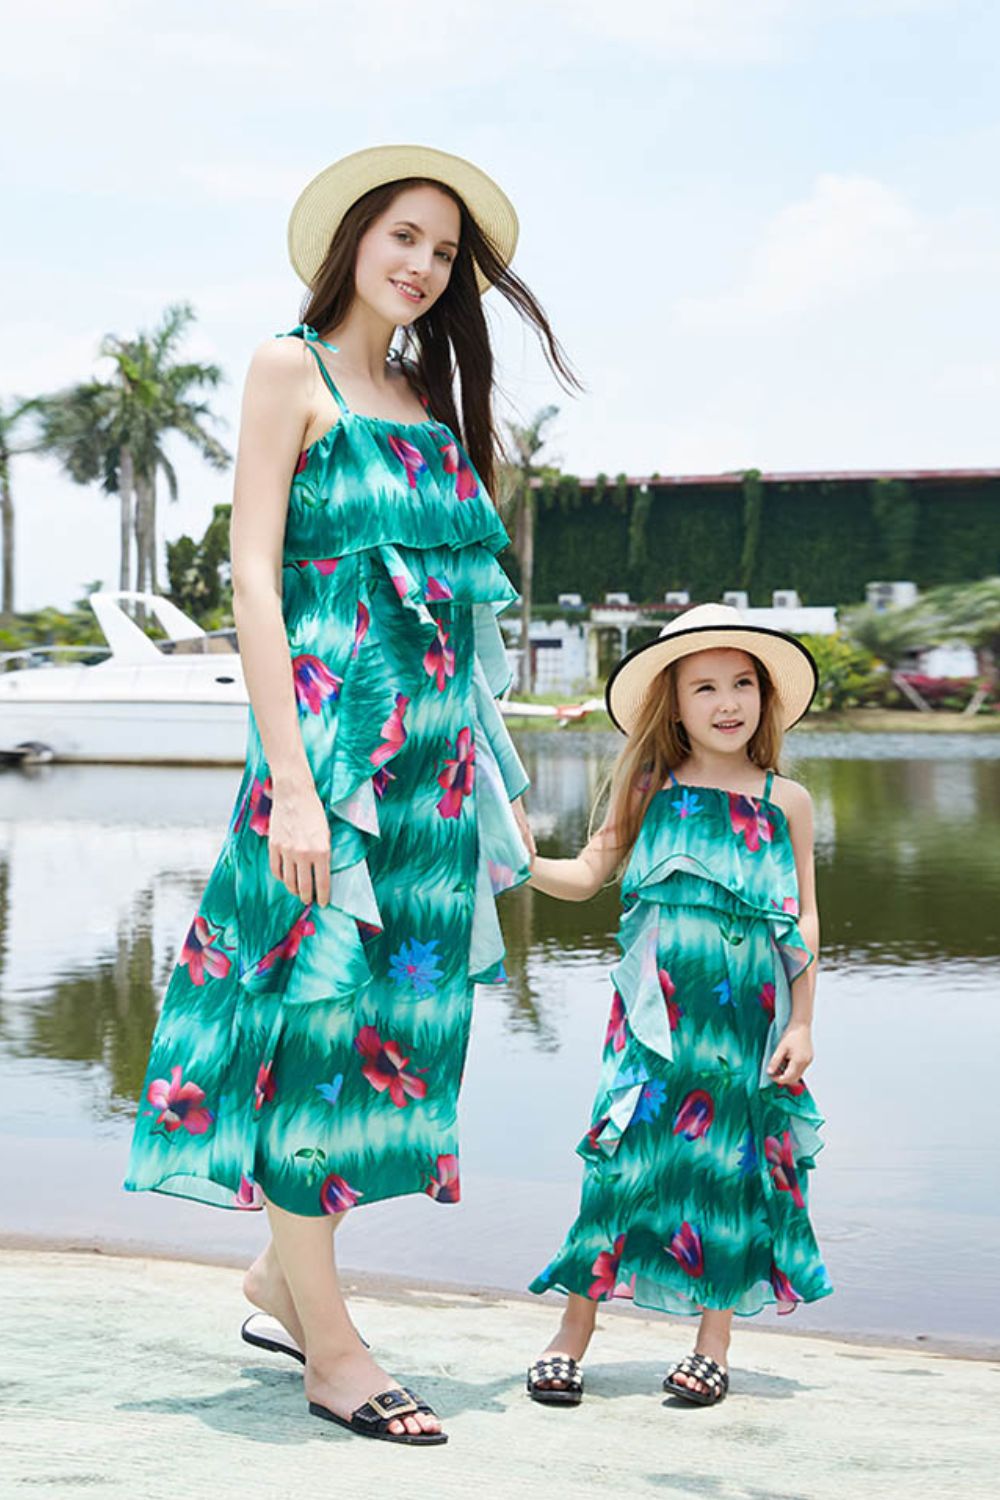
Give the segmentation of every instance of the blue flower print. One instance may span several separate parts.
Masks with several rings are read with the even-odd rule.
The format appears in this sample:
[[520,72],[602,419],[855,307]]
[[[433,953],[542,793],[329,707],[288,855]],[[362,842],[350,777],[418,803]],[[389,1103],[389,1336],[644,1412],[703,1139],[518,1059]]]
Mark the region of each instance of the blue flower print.
[[398,952],[390,957],[390,974],[396,984],[402,986],[411,985],[418,998],[424,998],[434,993],[436,980],[441,979],[442,971],[439,966],[437,953],[438,939],[423,943],[413,938],[403,944]]
[[690,816],[695,816],[703,809],[699,797],[688,789],[684,787],[680,799],[672,801],[672,806],[676,809],[680,818],[685,819]]
[[755,1171],[758,1161],[758,1155],[752,1131],[748,1129],[739,1149],[739,1174],[742,1179],[749,1176]]
[[719,984],[713,988],[713,992],[719,996],[719,1005],[733,1004],[733,998],[730,980],[726,978]]
[[344,1076],[342,1073],[334,1076],[330,1083],[322,1083],[315,1086],[316,1090],[328,1104],[332,1105],[337,1102],[344,1082]]
[[653,1080],[644,1087],[634,1110],[633,1119],[634,1123],[641,1123],[648,1122],[656,1118],[665,1102],[666,1096],[666,1086],[661,1080]]

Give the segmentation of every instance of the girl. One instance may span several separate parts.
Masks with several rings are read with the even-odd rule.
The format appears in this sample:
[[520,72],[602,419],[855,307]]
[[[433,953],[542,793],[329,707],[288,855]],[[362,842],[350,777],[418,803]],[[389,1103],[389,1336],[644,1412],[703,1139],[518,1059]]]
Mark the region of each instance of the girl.
[[363,151],[331,165],[306,187],[291,215],[291,261],[309,288],[301,325],[256,351],[246,383],[231,532],[234,606],[252,710],[247,762],[226,841],[180,955],[152,1046],[126,1187],[181,1195],[230,1208],[266,1208],[273,1240],[246,1274],[246,1296],[268,1315],[243,1325],[247,1341],[302,1360],[310,1412],[369,1437],[424,1445],[447,1440],[432,1409],[381,1370],[351,1324],[338,1283],[332,1235],[352,1206],[419,1192],[447,1204],[460,1197],[456,1112],[475,982],[497,977],[504,951],[493,896],[525,880],[530,834],[518,801],[527,781],[494,702],[509,680],[496,616],[517,597],[494,556],[509,541],[488,495],[494,476],[491,349],[480,294],[493,285],[535,328],[557,373],[574,384],[541,306],[508,266],[518,234],[515,212],[500,188],[468,161],[409,145]]
[[530,1396],[548,1404],[577,1404],[583,1397],[580,1361],[593,1335],[597,1302],[618,1295],[663,1311],[701,1314],[695,1352],[668,1370],[663,1388],[686,1401],[707,1405],[723,1400],[728,1388],[727,1356],[733,1313],[752,1314],[772,1300],[782,1313],[831,1291],[807,1215],[807,1174],[819,1145],[819,1116],[801,1078],[812,1059],[811,1027],[817,941],[811,802],[805,789],[776,774],[783,732],[807,712],[817,677],[811,655],[792,637],[746,625],[731,607],[707,605],[690,610],[619,664],[607,685],[608,713],[629,739],[614,768],[608,819],[575,860],[534,859],[530,884],[561,899],[582,900],[594,894],[623,860],[622,960],[613,974],[615,989],[592,1125],[578,1149],[586,1162],[580,1213],[557,1255],[530,1288],[566,1292],[569,1298],[558,1333],[527,1375]]

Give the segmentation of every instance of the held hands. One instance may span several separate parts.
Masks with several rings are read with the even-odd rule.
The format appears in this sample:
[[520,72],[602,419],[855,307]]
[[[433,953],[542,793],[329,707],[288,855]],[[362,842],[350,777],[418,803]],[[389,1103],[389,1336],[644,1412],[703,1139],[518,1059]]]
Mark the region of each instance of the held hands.
[[330,895],[330,835],[325,810],[312,784],[298,788],[280,791],[276,789],[271,814],[269,834],[269,860],[271,872],[290,892],[305,904],[328,905]]
[[814,1057],[810,1025],[793,1021],[786,1029],[768,1065],[768,1074],[774,1083],[787,1087],[799,1083]]

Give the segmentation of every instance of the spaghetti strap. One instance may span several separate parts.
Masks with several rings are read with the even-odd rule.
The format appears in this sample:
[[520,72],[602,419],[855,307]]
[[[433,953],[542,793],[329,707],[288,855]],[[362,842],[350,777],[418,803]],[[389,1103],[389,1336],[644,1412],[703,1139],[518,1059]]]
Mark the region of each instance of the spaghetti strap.
[[672,768],[669,771],[670,782],[673,787],[679,787],[679,783]]
[[350,415],[350,409],[333,380],[325,363],[315,347],[317,343],[335,353],[339,351],[337,347],[319,338],[317,331],[309,325],[300,324],[286,334],[278,334],[277,337],[298,337],[311,352],[320,370],[321,376],[335,401],[342,415]]
[[762,796],[765,800],[770,798],[774,775],[773,770],[769,770],[766,775],[766,778]]

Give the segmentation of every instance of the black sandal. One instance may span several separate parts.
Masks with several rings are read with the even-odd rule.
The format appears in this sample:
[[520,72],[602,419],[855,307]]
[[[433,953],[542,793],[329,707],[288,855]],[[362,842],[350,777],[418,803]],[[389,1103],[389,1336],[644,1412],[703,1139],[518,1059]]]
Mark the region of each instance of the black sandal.
[[[696,1352],[681,1360],[668,1371],[663,1382],[663,1390],[691,1404],[709,1406],[721,1402],[729,1390],[729,1374],[715,1360]],[[703,1392],[690,1387],[677,1384],[674,1379],[677,1374],[684,1374],[705,1384],[709,1389]]]
[[[240,1331],[242,1340],[255,1347],[271,1352],[286,1354],[302,1364],[306,1362],[304,1353],[292,1337],[278,1320],[265,1313],[259,1312],[249,1316],[244,1322]],[[359,1333],[358,1336],[365,1348],[371,1347]]]
[[432,1408],[409,1391],[402,1388],[395,1388],[373,1396],[354,1411],[349,1419],[341,1417],[320,1403],[309,1402],[308,1407],[310,1414],[339,1425],[358,1435],[387,1442],[419,1446],[441,1445],[448,1441],[448,1435],[442,1432],[396,1433],[388,1431],[391,1421],[420,1413],[436,1416]]
[[[581,1367],[575,1359],[561,1354],[552,1354],[540,1358],[527,1371],[527,1392],[532,1399],[542,1404],[561,1405],[579,1405],[583,1398],[583,1376]],[[562,1380],[566,1384],[561,1388],[539,1385],[540,1381]]]

